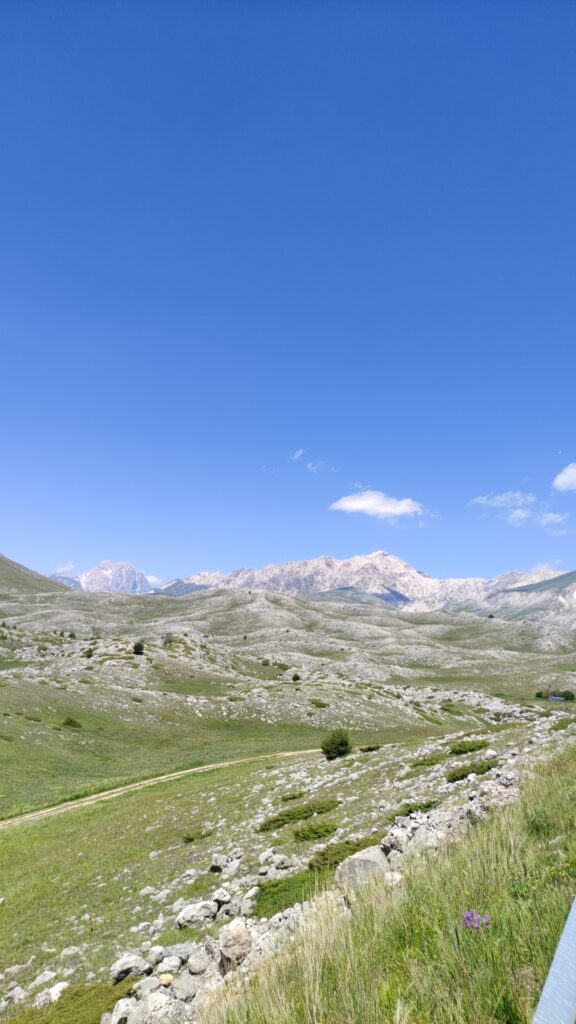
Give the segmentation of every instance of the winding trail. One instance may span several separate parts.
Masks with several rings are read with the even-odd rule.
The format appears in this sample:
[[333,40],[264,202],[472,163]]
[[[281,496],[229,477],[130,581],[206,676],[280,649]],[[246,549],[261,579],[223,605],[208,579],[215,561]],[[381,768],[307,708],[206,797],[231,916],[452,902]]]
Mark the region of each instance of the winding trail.
[[240,759],[218,762],[156,776],[83,797],[68,801],[49,807],[29,812],[0,821],[0,830],[24,823],[36,821],[61,814],[67,811],[85,807],[151,786],[197,774],[204,773],[233,766],[286,758],[315,753],[319,753],[319,747],[310,749],[286,751],[252,756]]

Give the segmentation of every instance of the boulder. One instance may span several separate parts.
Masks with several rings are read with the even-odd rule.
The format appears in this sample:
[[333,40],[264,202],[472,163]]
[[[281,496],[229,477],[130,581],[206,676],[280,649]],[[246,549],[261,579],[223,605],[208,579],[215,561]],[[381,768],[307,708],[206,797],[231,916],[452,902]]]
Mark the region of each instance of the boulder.
[[195,996],[201,984],[199,978],[195,977],[188,973],[182,973],[174,979],[171,987],[171,991],[174,997],[184,1002],[190,1002]]
[[143,976],[151,973],[153,966],[139,954],[127,952],[123,954],[110,968],[110,978],[113,984],[118,982],[129,976]]
[[215,873],[221,873],[226,865],[227,863],[227,857],[221,854],[215,853],[212,857],[209,869],[210,872]]
[[189,1018],[187,1009],[185,1004],[179,1000],[173,998],[161,989],[152,993],[136,1004],[127,1018],[126,1024],[184,1024]]
[[179,970],[182,962],[180,957],[174,956],[165,956],[156,967],[155,972],[157,976],[168,973],[173,974]]
[[198,901],[187,905],[178,915],[176,919],[176,923],[177,927],[182,928],[202,924],[215,918],[218,911],[218,904],[214,901],[204,900],[206,901]]
[[237,918],[232,921],[221,929],[219,935],[219,940],[221,955],[221,961],[220,966],[223,974],[236,969],[243,961],[251,950],[252,940],[249,930],[241,919]]
[[131,1012],[137,1005],[136,999],[130,998],[122,998],[116,1005],[113,1010],[109,1020],[109,1024],[127,1024]]
[[335,880],[336,885],[343,893],[348,901],[352,900],[357,889],[361,886],[374,881],[382,880],[389,870],[389,865],[386,857],[380,846],[369,847],[350,856],[340,863],[336,871]]
[[208,970],[212,962],[210,958],[204,950],[196,950],[190,954],[187,965],[189,973],[192,975],[199,975]]

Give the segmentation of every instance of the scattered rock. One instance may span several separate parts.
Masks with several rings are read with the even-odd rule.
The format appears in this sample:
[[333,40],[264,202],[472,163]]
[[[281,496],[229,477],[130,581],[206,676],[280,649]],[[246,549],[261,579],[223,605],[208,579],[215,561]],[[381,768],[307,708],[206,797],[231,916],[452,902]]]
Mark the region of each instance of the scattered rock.
[[223,974],[236,969],[245,959],[252,947],[252,939],[249,931],[242,919],[236,918],[221,929],[219,935],[219,940],[221,955],[221,969]]
[[113,984],[117,983],[125,978],[129,976],[143,976],[151,973],[153,966],[139,954],[127,952],[123,954],[110,968],[110,978]]
[[218,911],[218,904],[214,901],[205,900],[189,904],[181,910],[176,919],[176,925],[180,928],[188,927],[202,924],[215,918]]

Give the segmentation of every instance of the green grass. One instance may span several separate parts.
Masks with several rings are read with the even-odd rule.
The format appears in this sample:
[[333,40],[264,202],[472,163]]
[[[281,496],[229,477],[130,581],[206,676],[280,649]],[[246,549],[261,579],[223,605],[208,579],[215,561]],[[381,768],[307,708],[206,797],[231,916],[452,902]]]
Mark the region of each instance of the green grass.
[[128,979],[114,986],[107,984],[75,985],[66,990],[56,1004],[41,1010],[28,1009],[10,1018],[11,1024],[100,1024],[102,1015],[112,1010],[117,1000],[128,994],[136,979]]
[[415,770],[421,768],[434,766],[442,762],[448,756],[446,751],[439,751],[421,757],[414,760],[412,764],[412,769]]
[[334,871],[338,864],[348,857],[368,847],[377,843],[377,837],[371,835],[366,837],[362,837],[358,839],[350,839],[335,843],[329,844],[322,850],[315,853],[310,860],[308,865],[308,869],[313,872],[322,873],[328,871]]
[[[26,963],[34,953],[38,972],[38,953],[42,944],[63,946],[79,944],[79,938],[100,949],[89,954],[86,970],[111,965],[119,948],[131,948],[135,941],[128,928],[148,915],[144,910],[136,918],[130,908],[143,903],[138,891],[149,884],[160,889],[193,865],[201,874],[193,884],[198,895],[207,894],[218,885],[216,876],[207,874],[214,843],[215,816],[226,818],[226,845],[244,847],[247,868],[257,874],[258,862],[247,847],[246,820],[259,812],[262,797],[260,789],[267,776],[262,763],[226,767],[130,793],[118,798],[57,816],[8,828],[0,833],[0,875],[5,903],[1,906],[0,964]],[[76,920],[87,910],[91,918],[78,933]],[[294,759],[294,764],[314,764],[315,755],[305,760]],[[193,846],[183,841],[185,836],[194,837]],[[179,895],[193,891],[184,887]]]
[[563,718],[565,719],[560,719],[551,725],[551,731],[560,731],[568,727],[574,720],[570,718]]
[[[364,891],[348,916],[319,915],[313,935],[308,934],[257,975],[240,995],[223,993],[220,1006],[210,1014],[211,1024],[412,1024],[529,1024],[574,895],[576,880],[576,750],[570,749],[542,768],[518,802],[498,812],[469,831],[462,841],[435,856],[408,863],[404,891]],[[462,914],[472,908],[490,916],[490,925],[478,932],[465,929]]]
[[315,815],[323,814],[335,809],[338,805],[339,801],[334,798],[325,798],[312,801],[306,804],[296,805],[288,807],[267,819],[259,826],[258,831],[263,832],[274,831],[281,828],[287,824],[306,820]]
[[[219,761],[278,751],[319,747],[324,734],[321,727],[296,723],[269,724],[255,719],[198,717],[190,707],[181,704],[155,707],[145,716],[132,701],[130,715],[96,711],[92,708],[90,689],[85,688],[79,693],[23,684],[0,692],[0,712],[10,716],[1,718],[5,743],[0,744],[0,817],[6,817],[163,773]],[[17,714],[22,708],[26,709],[27,721]],[[71,720],[80,723],[81,728],[73,728]]]
[[333,878],[333,871],[312,871],[305,869],[283,879],[274,879],[263,882],[254,902],[254,912],[257,916],[269,918],[287,908],[310,899],[324,890]]

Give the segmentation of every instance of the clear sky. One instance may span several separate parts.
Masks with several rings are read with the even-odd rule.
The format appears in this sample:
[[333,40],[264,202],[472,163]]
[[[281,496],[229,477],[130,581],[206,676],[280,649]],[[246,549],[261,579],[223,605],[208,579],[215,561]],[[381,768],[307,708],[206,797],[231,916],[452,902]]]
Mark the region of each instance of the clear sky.
[[342,557],[384,548],[434,575],[488,575],[541,563],[576,568],[576,186],[576,4],[569,2],[386,2],[289,0],[68,2],[5,0],[0,5],[0,437],[0,551],[45,573],[71,562],[80,571],[106,558],[127,560],[158,578],[327,554]]

